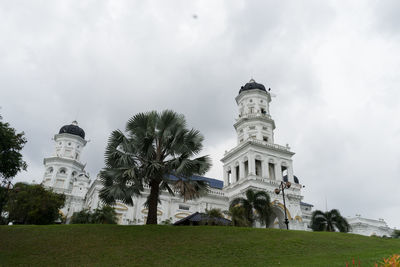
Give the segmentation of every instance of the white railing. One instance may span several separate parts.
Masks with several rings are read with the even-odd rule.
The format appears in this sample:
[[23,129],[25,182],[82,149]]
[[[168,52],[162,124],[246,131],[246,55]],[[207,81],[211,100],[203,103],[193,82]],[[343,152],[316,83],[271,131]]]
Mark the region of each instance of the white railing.
[[237,119],[246,118],[260,118],[258,117],[264,118],[262,117],[266,118],[271,119],[271,116],[270,115],[265,113],[266,114],[260,113],[251,113],[249,114],[245,114],[239,115],[239,118]]

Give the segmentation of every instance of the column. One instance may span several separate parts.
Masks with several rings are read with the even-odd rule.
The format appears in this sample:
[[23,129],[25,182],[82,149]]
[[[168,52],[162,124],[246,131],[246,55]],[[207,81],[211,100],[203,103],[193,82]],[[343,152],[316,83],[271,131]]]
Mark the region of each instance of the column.
[[275,169],[275,174],[277,182],[278,181],[282,181],[283,179],[282,175],[282,171],[280,162],[276,162],[275,167],[274,165]]
[[268,179],[269,177],[268,162],[268,158],[264,158],[261,162],[262,166],[261,164],[262,168],[262,177]]
[[248,158],[249,170],[249,175],[255,175],[255,159],[254,155],[250,154],[249,154]]
[[243,179],[245,176],[245,169],[243,160],[240,160],[239,163],[239,179]]
[[226,186],[229,185],[228,178],[227,167],[224,167],[223,172],[224,185]]

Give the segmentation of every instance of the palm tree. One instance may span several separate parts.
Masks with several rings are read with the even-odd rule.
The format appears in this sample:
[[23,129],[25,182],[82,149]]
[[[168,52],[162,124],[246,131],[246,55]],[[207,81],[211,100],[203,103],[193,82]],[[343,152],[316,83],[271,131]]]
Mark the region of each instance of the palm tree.
[[[261,224],[265,224],[267,228],[269,223],[269,218],[271,214],[271,209],[270,198],[267,192],[263,191],[253,191],[252,189],[248,189],[245,194],[246,194],[246,198],[237,198],[233,200],[230,204],[230,210],[238,206],[244,208],[244,216],[247,221],[249,226],[253,226],[256,220],[260,221]],[[241,212],[238,209],[236,212],[237,213]]]
[[230,207],[228,212],[227,213],[231,218],[232,224],[233,226],[244,227],[250,227],[251,225],[247,219],[245,215],[246,213],[244,207],[237,205],[239,206],[232,206]]
[[116,213],[114,208],[108,205],[104,205],[101,209],[98,208],[93,211],[95,212],[91,215],[92,219],[92,223],[103,224],[116,224],[118,219],[117,217],[117,213]]
[[159,195],[162,190],[166,190],[174,196],[174,189],[186,200],[198,197],[208,188],[207,182],[191,179],[192,175],[202,175],[206,173],[211,165],[209,156],[193,158],[201,151],[203,138],[199,131],[186,128],[186,122],[183,115],[167,110],[160,113],[155,111],[136,114],[126,123],[126,135],[119,130],[114,130],[109,138],[105,154],[105,167],[100,174],[103,186],[100,196],[104,203],[113,204],[118,200],[133,206],[132,196],[140,195],[147,186],[150,190],[146,204],[148,208],[148,214],[146,224],[157,224],[157,208],[159,201]]
[[336,231],[336,229],[340,231],[341,232],[347,232],[350,230],[350,226],[345,218],[341,216],[340,212],[336,209],[333,209],[330,211],[323,212],[319,210],[314,211],[312,215],[311,222],[311,228],[315,231],[327,231],[332,232]]

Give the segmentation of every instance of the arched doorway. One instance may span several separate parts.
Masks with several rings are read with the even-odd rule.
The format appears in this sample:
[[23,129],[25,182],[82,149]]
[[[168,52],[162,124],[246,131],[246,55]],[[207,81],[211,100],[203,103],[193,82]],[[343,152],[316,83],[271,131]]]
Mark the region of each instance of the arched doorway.
[[269,222],[270,222],[269,228],[286,229],[285,221],[285,217],[283,208],[276,204],[272,205],[272,214],[271,214]]

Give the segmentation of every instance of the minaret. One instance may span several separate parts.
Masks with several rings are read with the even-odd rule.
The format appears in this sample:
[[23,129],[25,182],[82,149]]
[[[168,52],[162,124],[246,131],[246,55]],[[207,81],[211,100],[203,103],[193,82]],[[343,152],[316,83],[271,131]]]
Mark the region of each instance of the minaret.
[[291,158],[294,154],[287,145],[283,146],[274,143],[274,135],[275,123],[270,114],[270,108],[271,98],[270,89],[266,90],[264,85],[257,83],[252,79],[240,88],[238,96],[236,98],[239,114],[234,125],[237,135],[237,146],[226,153],[221,161],[224,163],[224,187],[235,187],[234,184],[241,184],[246,180],[270,181],[271,180],[277,181],[288,180],[294,183],[293,167]]
[[72,124],[63,126],[60,130],[59,133],[54,136],[55,148],[53,156],[44,159],[45,172],[42,184],[47,188],[50,188],[59,193],[63,193],[67,195],[71,194],[82,197],[86,194],[89,183],[89,178],[84,169],[85,165],[80,160],[81,153],[87,142],[85,139],[85,133],[83,129],[79,127],[77,122],[73,120]]

